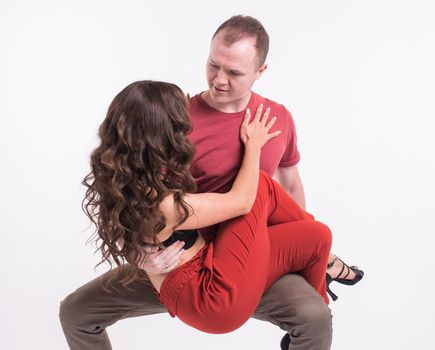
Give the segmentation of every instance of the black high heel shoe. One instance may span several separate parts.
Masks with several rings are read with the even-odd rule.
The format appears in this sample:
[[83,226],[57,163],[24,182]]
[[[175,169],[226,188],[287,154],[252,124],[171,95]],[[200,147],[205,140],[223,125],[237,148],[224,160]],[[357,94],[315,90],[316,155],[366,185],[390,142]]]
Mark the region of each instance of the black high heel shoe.
[[[336,256],[332,262],[328,264],[328,268],[332,267],[337,260],[342,263],[342,268],[339,274],[333,279],[330,274],[326,272],[326,286],[328,294],[330,295],[333,301],[336,301],[339,297],[331,291],[330,287],[330,283],[334,281],[342,284],[349,285],[354,285],[360,281],[364,277],[364,272],[356,266],[349,266]],[[346,279],[352,270],[355,274],[355,277],[350,280]],[[345,272],[344,276],[341,275]]]

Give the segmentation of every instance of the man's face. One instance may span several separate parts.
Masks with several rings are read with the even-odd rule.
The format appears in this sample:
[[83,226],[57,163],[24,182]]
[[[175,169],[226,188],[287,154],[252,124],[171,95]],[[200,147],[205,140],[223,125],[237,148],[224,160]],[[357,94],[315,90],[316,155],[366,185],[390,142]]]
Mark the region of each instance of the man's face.
[[243,38],[229,46],[224,42],[224,31],[218,33],[212,41],[208,58],[206,72],[209,89],[209,98],[217,105],[234,104],[247,98],[250,94],[254,82],[260,77],[268,65],[264,64],[258,68],[258,60],[255,45],[255,38],[248,37]]

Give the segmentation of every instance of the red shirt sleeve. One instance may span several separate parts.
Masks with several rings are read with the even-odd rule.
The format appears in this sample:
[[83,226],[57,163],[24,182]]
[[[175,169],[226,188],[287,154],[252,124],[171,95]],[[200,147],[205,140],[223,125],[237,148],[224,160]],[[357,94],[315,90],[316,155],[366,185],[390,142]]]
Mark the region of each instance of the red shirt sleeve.
[[300,161],[300,156],[299,152],[297,148],[297,138],[295,126],[294,121],[289,111],[286,108],[287,132],[287,145],[284,153],[279,164],[279,167],[288,167],[296,165]]

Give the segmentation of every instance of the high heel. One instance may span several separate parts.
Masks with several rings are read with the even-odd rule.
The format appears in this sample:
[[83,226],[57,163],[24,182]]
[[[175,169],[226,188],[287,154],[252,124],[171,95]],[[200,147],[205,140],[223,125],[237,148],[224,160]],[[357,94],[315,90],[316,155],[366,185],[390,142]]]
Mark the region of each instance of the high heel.
[[[332,262],[328,264],[328,268],[332,267],[337,260],[342,263],[342,268],[339,274],[334,278],[328,273],[326,273],[326,288],[328,293],[331,297],[333,301],[336,301],[339,297],[331,291],[330,287],[330,283],[334,281],[342,284],[349,285],[354,285],[362,279],[364,275],[364,271],[360,270],[357,266],[349,266],[336,256]],[[350,280],[346,279],[349,275],[352,270],[355,274],[355,277]],[[346,270],[346,275],[342,276],[345,270]]]
[[331,276],[327,273],[326,274],[326,289],[328,294],[329,294],[333,301],[336,301],[338,298],[338,296],[332,292],[330,288],[330,284],[333,280]]

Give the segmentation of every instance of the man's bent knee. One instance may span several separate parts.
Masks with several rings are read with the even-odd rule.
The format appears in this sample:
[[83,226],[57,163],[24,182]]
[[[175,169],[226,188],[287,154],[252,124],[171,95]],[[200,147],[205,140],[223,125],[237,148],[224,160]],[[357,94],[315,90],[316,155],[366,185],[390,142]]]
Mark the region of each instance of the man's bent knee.
[[310,301],[306,300],[298,306],[297,310],[298,324],[293,330],[292,335],[297,336],[303,333],[304,336],[323,337],[327,337],[332,336],[332,317],[330,309],[320,297],[312,298]]
[[61,301],[59,311],[59,317],[62,324],[67,324],[73,326],[77,326],[85,320],[84,316],[85,310],[83,310],[83,304],[80,299],[80,295],[76,292],[74,292],[69,295],[63,300]]

